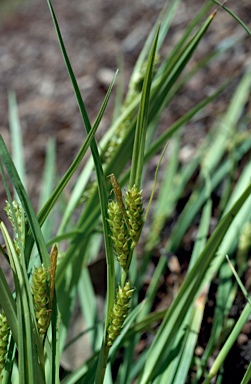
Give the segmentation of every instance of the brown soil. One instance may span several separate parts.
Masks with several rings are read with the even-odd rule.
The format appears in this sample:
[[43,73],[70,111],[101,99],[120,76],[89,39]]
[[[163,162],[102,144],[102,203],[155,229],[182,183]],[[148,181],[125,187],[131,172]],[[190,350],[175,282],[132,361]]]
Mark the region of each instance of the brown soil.
[[[73,92],[58,44],[50,14],[45,0],[34,0],[7,17],[0,26],[0,132],[9,144],[7,92],[12,89],[16,93],[23,136],[28,177],[28,188],[32,193],[35,202],[40,186],[36,176],[41,174],[47,142],[50,137],[55,137],[57,142],[57,165],[60,173],[65,171],[79,148],[79,144],[84,141],[85,133]],[[143,43],[163,4],[164,0],[116,1],[91,0],[82,2],[70,2],[66,0],[53,2],[68,53],[84,99],[91,121],[95,119],[110,81],[122,56],[124,60],[124,71],[126,84]],[[249,61],[249,39],[245,36],[240,44],[236,44],[235,48],[197,75],[182,92],[169,109],[165,119],[165,128],[178,117],[215,88],[222,81],[235,72],[241,75]],[[218,14],[205,38],[200,45],[194,60],[196,60],[224,39],[245,34],[239,24],[223,11],[219,10]],[[182,2],[164,47],[164,52],[174,45],[184,28],[199,9],[201,1],[190,0]],[[205,111],[204,128],[200,123],[191,130],[188,142],[193,146],[209,126],[216,113],[225,110],[227,95]],[[233,4],[233,10],[247,23],[250,6],[247,1],[243,1],[241,6]],[[112,97],[98,133],[99,137],[109,126],[115,91]],[[0,197],[4,196],[0,188]]]

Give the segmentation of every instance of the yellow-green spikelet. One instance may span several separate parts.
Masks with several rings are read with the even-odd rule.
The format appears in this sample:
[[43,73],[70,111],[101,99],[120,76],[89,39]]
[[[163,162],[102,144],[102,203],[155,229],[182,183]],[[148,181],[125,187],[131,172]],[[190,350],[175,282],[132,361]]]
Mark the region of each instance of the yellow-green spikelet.
[[32,277],[32,291],[35,310],[35,314],[37,321],[39,332],[41,336],[45,334],[48,328],[50,320],[49,295],[49,289],[48,274],[46,270],[42,264],[40,267],[34,269]]
[[130,285],[129,281],[127,281],[124,287],[119,287],[116,294],[116,299],[112,311],[110,318],[110,324],[108,328],[107,334],[106,345],[110,348],[114,341],[120,333],[124,323],[129,311],[130,302],[134,289]]
[[5,359],[7,352],[8,343],[9,337],[9,328],[7,323],[7,319],[3,311],[2,312],[0,315],[0,377],[1,379],[3,368],[4,370],[5,364]]
[[127,261],[129,256],[130,250],[130,239],[126,225],[124,221],[123,214],[117,202],[111,201],[108,205],[108,214],[109,218],[108,221],[110,228],[111,233],[111,237],[113,241],[113,245],[116,256],[122,268],[126,269]]
[[[13,228],[15,236],[14,241],[14,243],[15,249],[18,255],[20,255],[20,241],[18,233],[19,232],[21,239],[22,244],[24,247],[25,239],[25,226],[27,222],[27,218],[24,212],[23,208],[20,204],[20,203],[15,200],[13,200],[11,205],[7,200],[6,205],[4,209],[11,224]],[[15,219],[13,215],[13,213],[15,215]],[[16,227],[16,223],[18,227],[17,229]]]
[[132,240],[132,247],[135,247],[138,241],[143,225],[143,210],[142,195],[142,191],[138,191],[137,186],[132,186],[134,187],[129,187],[127,193],[126,191],[126,196],[125,200],[127,208],[127,212],[129,227],[130,236]]

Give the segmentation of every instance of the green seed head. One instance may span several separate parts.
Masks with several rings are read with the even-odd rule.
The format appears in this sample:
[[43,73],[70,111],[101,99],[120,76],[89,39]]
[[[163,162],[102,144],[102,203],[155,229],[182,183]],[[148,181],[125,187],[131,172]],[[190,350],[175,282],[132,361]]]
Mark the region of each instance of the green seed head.
[[2,372],[5,366],[5,359],[7,352],[9,336],[9,328],[7,323],[7,319],[3,311],[2,312],[0,315],[0,377],[1,379]]
[[12,203],[12,208],[11,205],[7,200],[6,205],[4,209],[7,215],[7,216],[11,223],[15,234],[14,243],[15,249],[18,255],[20,254],[20,242],[19,235],[20,233],[22,245],[24,246],[25,240],[25,226],[27,222],[27,218],[21,205],[15,200]]
[[129,281],[127,281],[124,287],[119,287],[116,294],[115,304],[114,304],[110,318],[110,324],[108,328],[108,333],[106,343],[109,348],[112,345],[117,336],[119,335],[129,311],[130,302],[134,289],[130,285]]
[[143,210],[142,195],[142,191],[138,191],[137,186],[132,186],[134,187],[130,187],[126,193],[126,196],[125,200],[127,208],[127,213],[129,225],[129,228],[130,236],[132,240],[132,246],[135,247],[138,241],[143,225]]
[[126,225],[124,221],[123,214],[118,203],[111,200],[108,205],[108,218],[109,216],[108,222],[110,227],[112,242],[113,240],[113,245],[117,260],[118,260],[122,268],[125,270],[130,251],[130,239]]
[[48,274],[46,270],[42,264],[39,268],[35,268],[32,277],[32,291],[35,310],[35,314],[40,335],[44,335],[48,328],[50,320],[51,311],[49,307],[49,301],[50,295],[48,278]]
[[[24,212],[22,206],[15,200],[13,200],[12,205],[12,210],[10,204],[7,200],[6,205],[6,206],[4,209],[14,229],[15,229],[15,220],[13,214],[14,213],[20,232],[22,233],[24,229],[23,226],[23,218]],[[25,215],[24,220],[24,224],[28,223],[27,222],[27,219]]]

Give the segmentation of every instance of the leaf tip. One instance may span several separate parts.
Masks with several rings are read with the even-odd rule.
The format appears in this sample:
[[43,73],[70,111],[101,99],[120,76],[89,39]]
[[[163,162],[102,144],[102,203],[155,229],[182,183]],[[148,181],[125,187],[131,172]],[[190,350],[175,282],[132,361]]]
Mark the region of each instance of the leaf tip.
[[212,12],[210,16],[211,20],[212,19],[216,16],[217,10],[216,10]]

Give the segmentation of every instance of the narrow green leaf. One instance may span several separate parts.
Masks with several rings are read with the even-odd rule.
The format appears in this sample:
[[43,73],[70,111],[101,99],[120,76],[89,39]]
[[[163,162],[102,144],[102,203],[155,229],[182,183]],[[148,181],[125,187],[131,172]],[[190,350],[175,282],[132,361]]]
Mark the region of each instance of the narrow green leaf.
[[148,122],[148,114],[150,98],[150,93],[152,81],[154,64],[155,56],[157,47],[158,39],[160,28],[159,26],[156,33],[149,57],[146,73],[143,85],[139,111],[138,113],[134,143],[132,159],[130,179],[129,184],[132,188],[135,184],[140,191],[141,185],[141,181],[143,169],[144,159],[145,146],[146,134]]
[[16,97],[14,92],[8,92],[9,112],[9,119],[11,136],[12,150],[13,160],[21,180],[22,180],[24,187],[25,185],[25,173],[26,175],[25,169],[24,158],[22,138],[21,128],[18,114],[18,110],[17,106]]
[[248,384],[250,383],[251,375],[251,363],[250,363],[247,370],[246,371],[244,376],[240,384]]
[[245,287],[241,281],[241,280],[231,261],[230,260],[228,255],[226,255],[226,258],[228,262],[232,272],[233,273],[240,288],[243,293],[243,294],[250,305],[251,307],[251,299]]
[[224,5],[225,3],[226,2],[220,3],[219,1],[215,0],[210,0],[212,1],[216,4],[218,5],[228,12],[241,26],[245,29],[247,33],[251,36],[251,31],[248,27],[234,12],[229,9],[231,8],[229,8]]
[[43,206],[49,198],[53,190],[53,188],[55,180],[55,172],[56,154],[56,150],[55,141],[52,137],[48,143],[46,149],[46,154],[44,168],[43,172],[42,185],[40,194],[39,199],[39,211]]

